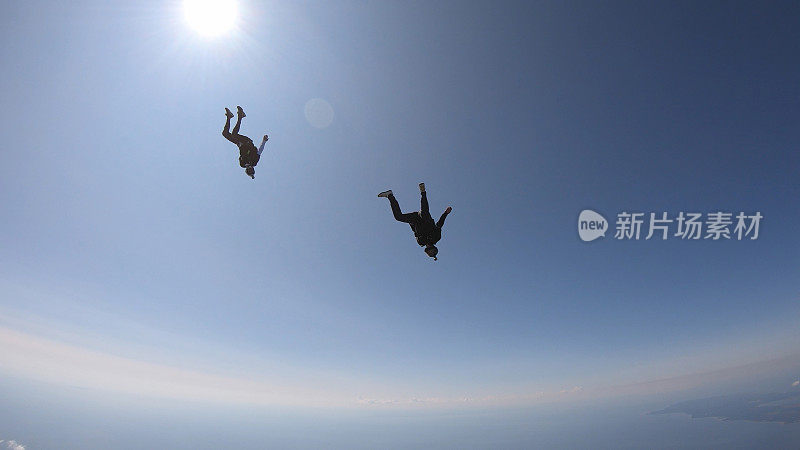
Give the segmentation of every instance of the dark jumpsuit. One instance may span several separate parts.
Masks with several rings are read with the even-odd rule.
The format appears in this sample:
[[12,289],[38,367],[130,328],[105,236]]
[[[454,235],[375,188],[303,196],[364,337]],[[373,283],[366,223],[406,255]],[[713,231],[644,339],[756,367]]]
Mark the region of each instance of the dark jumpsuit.
[[255,167],[260,159],[260,155],[251,138],[244,135],[240,135],[239,132],[242,117],[239,116],[233,129],[233,133],[229,132],[230,126],[230,117],[226,117],[226,123],[222,133],[225,138],[236,145],[240,149],[239,163],[242,168],[244,168],[248,165]]
[[448,212],[443,213],[437,223],[434,221],[429,211],[429,207],[425,191],[421,195],[421,210],[417,212],[406,213],[402,213],[398,203],[394,195],[389,195],[388,198],[390,202],[393,214],[396,220],[410,225],[420,246],[435,245],[441,238],[441,231]]

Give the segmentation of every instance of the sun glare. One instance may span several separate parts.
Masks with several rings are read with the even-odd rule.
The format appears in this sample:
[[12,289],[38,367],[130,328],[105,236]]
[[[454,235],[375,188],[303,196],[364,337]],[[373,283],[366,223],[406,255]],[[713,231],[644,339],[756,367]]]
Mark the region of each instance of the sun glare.
[[217,36],[233,28],[238,12],[235,0],[184,0],[184,10],[186,19],[192,28],[202,35],[210,37]]

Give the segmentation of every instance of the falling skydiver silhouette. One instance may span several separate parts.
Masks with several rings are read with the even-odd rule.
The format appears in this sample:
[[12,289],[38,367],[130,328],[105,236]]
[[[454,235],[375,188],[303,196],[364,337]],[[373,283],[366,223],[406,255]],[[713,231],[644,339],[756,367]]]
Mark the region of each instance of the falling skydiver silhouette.
[[240,152],[239,161],[240,166],[245,169],[245,173],[253,179],[255,174],[254,168],[260,159],[260,156],[268,139],[268,135],[264,135],[260,147],[256,148],[253,142],[249,137],[239,134],[242,118],[247,117],[241,106],[237,106],[237,120],[232,133],[230,131],[230,122],[233,115],[231,111],[226,107],[225,109],[226,121],[222,134],[226,139],[238,146]]
[[408,223],[414,232],[418,244],[425,247],[424,251],[429,256],[437,260],[438,249],[435,245],[441,238],[441,231],[447,216],[453,209],[448,206],[437,222],[434,221],[430,213],[424,183],[420,183],[419,187],[421,195],[421,207],[420,211],[408,213],[402,213],[398,203],[391,190],[381,192],[378,197],[388,197],[393,214],[396,220],[401,222]]

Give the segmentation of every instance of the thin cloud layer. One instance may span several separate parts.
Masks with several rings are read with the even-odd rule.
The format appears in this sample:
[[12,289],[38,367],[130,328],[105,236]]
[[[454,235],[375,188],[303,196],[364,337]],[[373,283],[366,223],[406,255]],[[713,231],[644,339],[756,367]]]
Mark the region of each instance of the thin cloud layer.
[[14,440],[0,440],[0,449],[5,450],[26,450],[25,446],[21,444],[20,444]]
[[[301,382],[288,381],[278,373],[254,374],[248,378],[210,373],[142,361],[99,352],[0,327],[0,372],[38,381],[146,397],[231,404],[244,404],[268,406],[370,408],[456,408],[521,405],[613,397],[621,395],[641,395],[680,390],[722,380],[731,380],[767,372],[777,367],[796,364],[800,355],[707,372],[634,383],[564,387],[547,390],[521,386],[496,394],[491,386],[481,387],[481,393],[465,392],[456,396],[440,395],[423,386],[399,389],[381,385],[365,389],[361,383],[339,384],[334,386],[323,376]],[[407,395],[395,395],[403,390]],[[800,386],[799,379],[792,386]],[[414,395],[414,391],[427,394]]]
[[206,373],[115,356],[61,343],[0,327],[0,370],[22,377],[57,384],[64,384],[100,390],[160,398],[183,400],[246,404],[300,406],[330,406],[351,403],[349,394],[282,383],[267,379],[249,379]]
[[585,390],[579,386],[550,391],[534,390],[495,395],[491,394],[473,395],[469,393],[456,397],[436,395],[396,396],[390,393],[398,391],[387,386],[377,388],[382,394],[363,392],[363,388],[335,389],[325,385],[324,380],[304,385],[281,382],[277,376],[272,378],[255,376],[251,379],[207,373],[111,355],[0,327],[0,371],[26,378],[61,385],[77,386],[104,391],[167,399],[273,406],[322,407],[358,407],[431,408],[497,406],[577,399]]

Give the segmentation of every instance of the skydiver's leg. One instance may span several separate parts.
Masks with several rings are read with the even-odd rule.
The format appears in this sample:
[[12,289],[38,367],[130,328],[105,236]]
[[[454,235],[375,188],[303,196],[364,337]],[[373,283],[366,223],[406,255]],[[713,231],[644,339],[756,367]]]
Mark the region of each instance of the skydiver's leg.
[[429,206],[427,198],[426,193],[427,192],[423,191],[421,193],[421,207],[419,215],[423,217],[423,218],[428,217],[430,217]]
[[222,133],[225,138],[239,147],[242,144],[249,140],[247,136],[236,134],[232,134],[228,131],[226,126]]
[[233,130],[233,135],[238,135],[239,133],[240,128],[242,119],[245,116],[241,115],[237,115],[237,120]]
[[227,115],[226,119],[226,123],[223,129],[222,134],[226,139],[233,143],[238,145],[238,142],[230,132],[230,121],[231,117]]
[[418,221],[418,213],[415,212],[403,214],[396,199],[393,194],[388,196],[394,217],[398,221],[406,223],[412,223]]
[[244,135],[239,134],[242,119],[245,114],[241,114],[237,117],[237,121],[235,125],[232,133],[229,131],[230,127],[230,122],[231,116],[226,116],[226,123],[222,133],[225,138],[238,146],[251,140],[250,138]]

